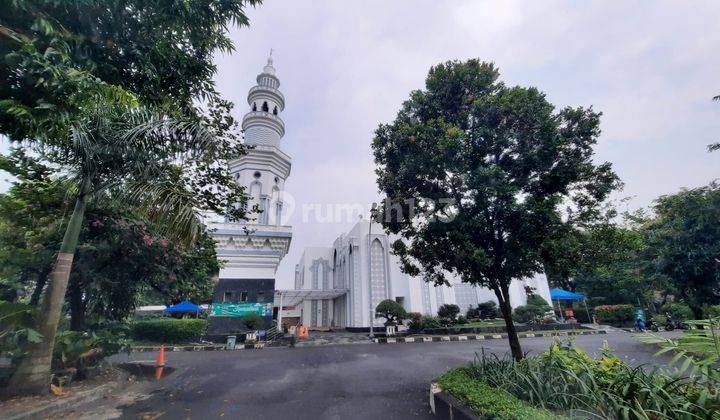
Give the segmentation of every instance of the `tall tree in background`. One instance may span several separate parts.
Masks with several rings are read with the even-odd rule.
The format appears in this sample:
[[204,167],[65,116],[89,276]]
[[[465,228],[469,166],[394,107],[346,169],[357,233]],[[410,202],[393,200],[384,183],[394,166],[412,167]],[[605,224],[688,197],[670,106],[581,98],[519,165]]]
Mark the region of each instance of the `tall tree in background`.
[[644,234],[647,247],[644,258],[647,263],[647,275],[663,275],[669,282],[674,292],[690,306],[698,320],[703,317],[703,305],[712,305],[720,303],[720,184],[712,183],[708,186],[692,189],[687,189],[675,194],[659,197],[654,206],[655,218],[650,220],[644,230]]
[[513,357],[520,360],[523,354],[512,319],[509,289],[512,281],[529,277],[542,270],[541,245],[558,222],[558,207],[572,203],[573,212],[591,215],[617,184],[617,179],[608,163],[597,166],[592,163],[593,149],[599,134],[599,114],[585,108],[567,108],[557,111],[536,88],[509,87],[498,81],[499,73],[493,64],[470,60],[466,62],[449,62],[432,67],[426,80],[426,89],[412,92],[392,124],[380,125],[373,141],[379,188],[387,196],[383,203],[385,214],[379,218],[386,229],[401,236],[393,245],[394,252],[401,258],[404,271],[412,275],[424,275],[426,281],[441,285],[449,273],[468,283],[489,287],[495,293],[506,324]]
[[[153,224],[138,218],[130,208],[116,200],[110,201],[101,196],[88,203],[85,219],[79,237],[67,294],[71,330],[83,330],[89,320],[91,326],[98,320],[121,321],[141,301],[151,304],[171,304],[186,299],[199,302],[209,299],[212,291],[212,278],[219,269],[213,239],[204,231],[192,245],[183,246],[160,235]],[[63,215],[68,209],[71,197],[66,193],[74,186],[68,180],[54,173],[38,159],[25,156],[21,149],[14,149],[9,156],[0,156],[0,167],[17,177],[8,192],[0,195],[0,288],[6,301],[24,300],[36,306],[59,249],[65,221]]]
[[644,243],[640,225],[630,220],[632,215],[627,215],[624,223],[619,224],[612,220],[616,215],[614,211],[604,212],[601,219],[575,226],[565,223],[561,224],[548,238],[543,244],[541,253],[545,272],[551,286],[573,291],[578,291],[591,296],[594,303],[635,303],[647,300],[651,284],[642,277],[640,270],[642,263],[640,256],[644,248]]
[[212,210],[236,220],[243,218],[244,193],[228,173],[226,162],[244,152],[233,133],[235,124],[229,113],[231,105],[218,96],[211,79],[215,71],[211,56],[217,51],[230,51],[233,45],[226,35],[229,23],[248,24],[242,7],[256,1],[202,1],[149,3],[142,1],[85,1],[67,2],[18,0],[0,10],[0,132],[15,142],[32,145],[42,156],[73,171],[76,182],[75,202],[38,316],[37,329],[43,336],[43,343],[33,344],[12,379],[9,387],[14,393],[41,392],[47,388],[53,343],[88,198],[103,190],[116,189],[149,219],[155,218],[171,233],[181,233],[189,242],[197,236],[197,210]]

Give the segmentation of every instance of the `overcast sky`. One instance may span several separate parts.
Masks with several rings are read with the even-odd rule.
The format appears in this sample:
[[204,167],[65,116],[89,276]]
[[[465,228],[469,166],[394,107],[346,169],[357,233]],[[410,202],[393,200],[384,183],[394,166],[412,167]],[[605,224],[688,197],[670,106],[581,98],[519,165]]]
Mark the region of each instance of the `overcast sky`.
[[634,196],[633,207],[646,206],[659,195],[706,184],[720,175],[720,153],[707,154],[706,144],[720,140],[720,104],[710,99],[720,92],[720,31],[718,25],[720,2],[596,1],[556,2],[466,1],[271,1],[249,12],[251,27],[232,30],[237,52],[217,57],[219,90],[236,104],[235,114],[239,119],[247,110],[246,97],[271,48],[286,101],[285,113],[286,133],[280,147],[293,157],[293,168],[285,188],[298,202],[292,218],[293,236],[291,248],[277,272],[277,288],[292,288],[294,266],[305,246],[331,246],[333,239],[351,226],[351,222],[331,223],[302,223],[301,203],[335,204],[372,202],[378,198],[370,145],[376,125],[391,121],[411,90],[422,88],[429,67],[444,60],[478,58],[496,63],[506,84],[539,87],[556,106],[592,106],[603,113],[597,161],[611,161],[626,186],[621,196]]
[[370,143],[377,124],[391,121],[411,90],[423,87],[428,68],[443,60],[477,58],[497,63],[506,84],[539,87],[556,106],[592,106],[603,113],[597,161],[611,161],[626,186],[621,196],[634,196],[632,206],[646,206],[659,195],[706,184],[720,175],[720,153],[707,154],[706,144],[720,140],[720,104],[710,99],[720,92],[720,32],[718,28],[719,2],[594,1],[559,2],[399,1],[270,1],[249,13],[252,26],[231,33],[238,49],[234,55],[218,57],[220,91],[235,103],[238,118],[246,111],[246,95],[271,48],[287,104],[283,117],[287,130],[280,146],[293,157],[293,168],[285,189],[298,201],[291,222],[294,231],[291,249],[278,270],[277,288],[291,288],[294,269],[304,246],[330,246],[334,238],[350,227],[351,223],[303,223],[301,203],[369,203],[378,198]]

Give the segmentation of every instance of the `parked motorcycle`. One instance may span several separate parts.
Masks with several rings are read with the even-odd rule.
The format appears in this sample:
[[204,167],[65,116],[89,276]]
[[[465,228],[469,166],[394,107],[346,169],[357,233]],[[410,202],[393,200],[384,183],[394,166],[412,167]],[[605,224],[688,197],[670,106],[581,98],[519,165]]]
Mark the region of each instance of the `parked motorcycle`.
[[659,330],[659,325],[653,319],[649,319],[645,324],[646,324],[646,329],[647,329],[654,332],[658,332]]
[[665,326],[665,330],[668,331],[672,331],[676,329],[686,330],[690,328],[689,325],[681,321],[677,321],[673,320],[671,315],[669,313],[665,315],[667,319]]

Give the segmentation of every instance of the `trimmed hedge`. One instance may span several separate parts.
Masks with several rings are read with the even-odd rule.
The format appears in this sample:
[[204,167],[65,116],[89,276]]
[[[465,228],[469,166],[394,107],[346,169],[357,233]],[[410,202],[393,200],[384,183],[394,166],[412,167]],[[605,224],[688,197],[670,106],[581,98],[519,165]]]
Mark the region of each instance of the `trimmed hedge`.
[[535,408],[503,390],[492,387],[473,378],[466,368],[456,368],[450,370],[441,376],[437,381],[440,388],[466,403],[474,412],[483,418],[490,418],[499,420],[524,419],[564,419],[546,410],[539,408]]
[[543,316],[547,311],[551,310],[550,306],[545,307],[541,306],[527,305],[522,305],[514,308],[512,315],[513,321],[521,323],[527,323],[538,318]]
[[603,305],[595,307],[593,311],[596,317],[599,321],[610,322],[617,322],[632,321],[632,312],[633,306],[628,304],[621,304],[617,305]]
[[133,322],[131,325],[131,335],[135,340],[159,342],[172,343],[178,343],[198,341],[204,333],[208,322],[204,319],[178,319],[166,318],[160,319]]

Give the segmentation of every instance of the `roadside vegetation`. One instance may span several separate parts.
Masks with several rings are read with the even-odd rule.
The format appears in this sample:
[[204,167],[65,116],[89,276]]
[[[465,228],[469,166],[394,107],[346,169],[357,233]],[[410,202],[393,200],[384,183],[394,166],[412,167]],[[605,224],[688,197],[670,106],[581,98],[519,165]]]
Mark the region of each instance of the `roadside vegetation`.
[[[441,387],[462,400],[467,387],[488,388],[494,391],[490,394],[507,393],[528,405],[570,418],[629,419],[714,419],[720,409],[720,397],[717,378],[703,374],[683,376],[679,373],[665,373],[650,370],[645,366],[633,367],[620,360],[608,347],[603,348],[599,359],[592,359],[581,350],[569,344],[561,344],[557,339],[548,350],[538,356],[528,357],[519,362],[512,359],[479,354],[474,362],[466,367],[451,371],[440,379]],[[481,406],[484,411],[475,412],[494,418],[503,418],[502,406],[489,408],[497,410],[497,414]],[[465,398],[474,409],[470,399]]]

